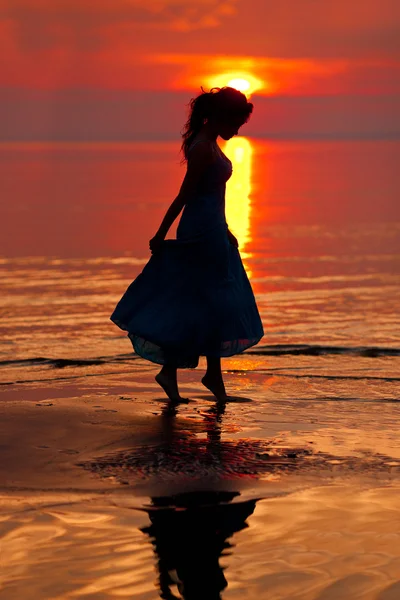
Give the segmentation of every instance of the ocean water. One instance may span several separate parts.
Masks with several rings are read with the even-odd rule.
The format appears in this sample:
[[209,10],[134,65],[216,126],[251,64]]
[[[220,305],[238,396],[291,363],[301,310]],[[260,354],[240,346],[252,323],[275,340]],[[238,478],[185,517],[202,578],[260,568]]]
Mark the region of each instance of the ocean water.
[[351,599],[392,600],[399,597],[400,524],[398,511],[400,455],[398,438],[400,365],[400,211],[398,203],[400,142],[368,141],[279,142],[237,138],[222,148],[232,160],[234,173],[227,187],[227,221],[236,234],[264,324],[265,336],[256,348],[222,361],[231,401],[221,408],[199,383],[204,364],[180,374],[182,394],[194,400],[171,410],[153,380],[157,367],[135,356],[128,338],[108,319],[116,303],[149,258],[148,244],[185,175],[177,142],[93,144],[49,143],[0,145],[0,395],[1,401],[0,540],[3,549],[0,599],[67,600],[78,597],[106,600],[118,597],[142,600],[159,598],[305,600]]
[[[400,212],[398,201],[400,174],[397,165],[400,147],[399,141],[318,141],[274,142],[237,137],[221,146],[233,162],[233,175],[227,186],[226,205],[228,223],[239,239],[242,256],[256,296],[265,329],[265,339],[250,352],[280,367],[294,368],[299,376],[315,368],[316,376],[343,376],[343,372],[358,378],[360,391],[368,377],[382,377],[382,397],[388,398],[386,382],[399,373],[400,335]],[[118,299],[149,258],[148,240],[153,236],[169,204],[177,194],[186,168],[180,163],[179,142],[134,142],[130,143],[12,143],[0,145],[1,206],[0,211],[0,344],[1,378],[3,382],[28,380],[41,364],[44,370],[75,360],[104,363],[132,354],[129,340],[108,319]],[[256,368],[247,354],[236,359],[246,369]],[[354,396],[354,381],[348,381]]]

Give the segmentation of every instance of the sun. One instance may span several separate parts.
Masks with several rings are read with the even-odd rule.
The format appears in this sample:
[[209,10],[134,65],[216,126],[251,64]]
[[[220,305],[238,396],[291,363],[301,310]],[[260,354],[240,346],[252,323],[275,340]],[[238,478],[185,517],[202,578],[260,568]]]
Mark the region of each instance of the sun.
[[265,83],[248,72],[242,72],[236,73],[232,71],[214,75],[208,78],[209,87],[218,87],[227,86],[232,87],[244,93],[248,97],[256,91],[267,86]]
[[234,78],[236,79],[232,79],[226,84],[230,87],[232,87],[242,92],[245,92],[249,90],[251,85],[249,81],[245,79],[239,78]]

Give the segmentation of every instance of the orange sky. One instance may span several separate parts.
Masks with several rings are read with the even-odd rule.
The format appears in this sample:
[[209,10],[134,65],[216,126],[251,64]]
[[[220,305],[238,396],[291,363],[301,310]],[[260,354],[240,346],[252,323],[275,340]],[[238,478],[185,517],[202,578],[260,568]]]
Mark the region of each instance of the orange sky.
[[[256,94],[265,97],[383,96],[398,100],[400,95],[400,0],[200,0],[58,0],[0,0],[0,86],[17,101],[19,108],[10,105],[11,117],[6,121],[23,121],[24,97],[34,107],[36,101],[23,93],[48,92],[43,101],[60,103],[57,111],[63,111],[69,96],[60,97],[59,90],[96,90],[98,101],[105,101],[101,91],[114,92],[119,102],[122,92],[171,92],[178,98],[191,97],[203,86],[226,85],[228,75],[251,76],[260,82]],[[43,119],[38,100],[37,119]]]

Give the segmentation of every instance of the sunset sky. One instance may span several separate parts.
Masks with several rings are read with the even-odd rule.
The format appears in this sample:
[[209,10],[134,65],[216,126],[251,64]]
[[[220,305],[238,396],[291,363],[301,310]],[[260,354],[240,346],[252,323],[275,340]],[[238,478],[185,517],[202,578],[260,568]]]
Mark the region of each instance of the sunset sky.
[[0,0],[1,57],[0,82],[0,135],[3,140],[57,139],[80,140],[175,139],[186,118],[186,103],[200,91],[200,86],[225,85],[233,78],[240,77],[250,81],[255,112],[244,133],[254,136],[291,137],[334,136],[341,137],[391,137],[400,135],[400,2],[396,0],[180,0],[35,0]]

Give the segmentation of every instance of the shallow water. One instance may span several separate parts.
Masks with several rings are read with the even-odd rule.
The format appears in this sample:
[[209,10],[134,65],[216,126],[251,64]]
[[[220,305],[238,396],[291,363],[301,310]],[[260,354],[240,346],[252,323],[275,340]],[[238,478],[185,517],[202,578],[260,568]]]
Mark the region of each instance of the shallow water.
[[1,599],[158,598],[162,581],[180,598],[193,585],[205,597],[329,600],[338,597],[389,600],[399,597],[398,475],[400,455],[398,436],[400,361],[400,259],[400,220],[397,199],[399,142],[269,142],[239,138],[223,149],[233,162],[234,174],[227,188],[227,220],[238,237],[243,259],[256,295],[266,334],[261,343],[250,351],[223,361],[227,383],[234,399],[221,414],[198,384],[205,365],[181,374],[181,392],[193,401],[171,415],[153,381],[156,367],[132,355],[130,342],[108,319],[116,302],[148,259],[148,244],[183,177],[177,143],[77,144],[0,144],[0,268],[0,392],[2,400],[2,465],[1,542],[6,551],[0,593]]
[[[400,303],[400,219],[396,198],[400,178],[394,162],[399,153],[399,142],[269,142],[237,138],[223,148],[232,159],[234,172],[227,189],[227,220],[239,238],[242,255],[257,297],[266,332],[265,343],[400,348],[398,318]],[[153,235],[167,207],[178,191],[185,168],[179,164],[177,142],[114,144],[4,144],[0,146],[0,176],[3,202],[0,211],[0,263],[2,286],[0,331],[1,358],[80,357],[111,355],[131,351],[124,337],[107,318],[119,297],[148,260],[148,239]]]
[[[265,337],[255,349],[263,365],[281,353],[286,368],[295,368],[297,375],[331,376],[346,373],[347,379],[342,379],[342,393],[363,399],[366,382],[371,380],[376,391],[381,377],[383,399],[400,363],[400,330],[397,323],[400,310],[400,221],[397,197],[400,177],[395,165],[399,150],[399,141],[358,142],[273,142],[235,138],[223,146],[233,163],[233,175],[226,190],[227,221],[238,236],[243,259],[254,289],[264,325]],[[0,180],[3,186],[0,213],[0,267],[2,287],[0,302],[0,356],[3,381],[31,379],[39,369],[38,358],[95,360],[112,365],[132,351],[129,340],[108,319],[117,301],[149,258],[148,243],[171,200],[175,197],[184,173],[177,142],[84,144],[68,143],[6,144],[0,145]],[[238,369],[247,369],[245,357],[237,357]],[[294,355],[309,357],[294,362]],[[7,361],[32,359],[22,364]]]
[[2,451],[4,462],[0,466],[0,542],[2,549],[0,598],[71,600],[77,597],[103,600],[115,598],[241,598],[323,600],[341,597],[368,600],[394,600],[399,592],[400,541],[398,503],[400,463],[398,436],[399,404],[392,401],[318,398],[313,387],[299,379],[229,372],[225,375],[234,400],[222,408],[200,390],[197,371],[184,373],[182,391],[193,401],[175,408],[166,406],[153,381],[156,368],[137,363],[137,368],[99,376],[93,373],[73,379],[80,367],[65,366],[65,379],[8,385],[2,408]]
[[[179,590],[189,598],[220,598],[240,598],[334,600],[338,598],[394,600],[399,592],[398,572],[399,568],[397,521],[397,488],[370,487],[362,489],[330,486],[300,490],[288,496],[274,499],[211,506],[172,513],[169,509],[138,512],[83,498],[65,505],[53,496],[54,505],[42,504],[39,514],[30,508],[19,510],[4,540],[6,558],[2,571],[9,582],[1,598],[21,597],[25,600],[89,598],[102,599],[121,598],[152,600],[159,597],[182,598]],[[161,595],[160,586],[165,592],[168,588],[173,595]],[[18,542],[22,537],[26,541],[24,550]]]

